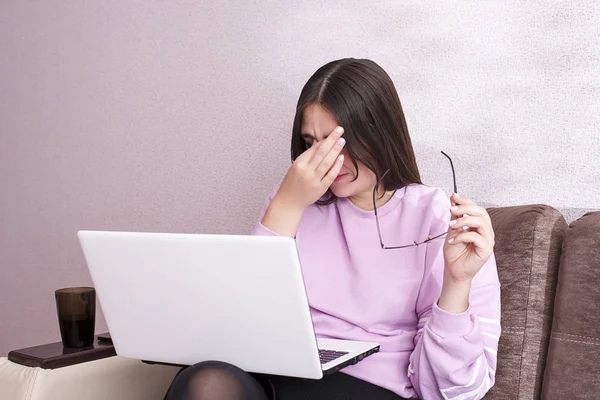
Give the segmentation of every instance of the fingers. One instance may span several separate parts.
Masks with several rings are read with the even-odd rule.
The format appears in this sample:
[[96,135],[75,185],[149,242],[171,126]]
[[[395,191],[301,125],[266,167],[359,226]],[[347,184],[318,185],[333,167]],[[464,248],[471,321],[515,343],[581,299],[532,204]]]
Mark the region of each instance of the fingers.
[[491,252],[492,247],[481,235],[476,232],[465,231],[456,233],[449,238],[447,242],[451,245],[455,245],[460,243],[467,244],[471,243],[475,245],[479,249],[485,253]]
[[343,164],[344,158],[344,154],[340,154],[335,160],[333,165],[329,171],[324,177],[321,182],[322,182],[327,185],[327,187],[331,186],[338,175]]
[[473,201],[466,197],[460,195],[456,193],[455,193],[451,196],[451,200],[457,205],[470,204],[475,204]]
[[[452,207],[456,207],[465,204],[476,204],[467,198],[459,195],[458,193],[453,193],[450,197],[451,205]],[[458,214],[454,214],[451,216],[451,220],[454,220],[458,218]]]
[[450,213],[458,218],[462,217],[466,214],[472,216],[482,217],[488,219],[484,217],[488,216],[487,211],[482,207],[478,206],[474,204],[468,205],[457,205],[450,208]]
[[466,197],[453,194],[450,201],[454,204],[450,210],[452,217],[450,223],[451,230],[467,230],[470,228],[484,237],[484,239],[494,246],[495,240],[495,234],[492,225],[491,219],[486,209],[478,205]]
[[[317,170],[330,152],[335,152],[333,159],[329,158],[328,161],[333,162],[342,149],[345,142],[341,137],[344,131],[343,128],[338,126],[326,139],[322,141],[320,145],[315,151],[307,165],[312,169]],[[324,169],[322,177],[331,166],[331,164],[326,168],[319,168],[322,170]]]
[[483,217],[491,226],[491,220],[486,209],[472,202],[465,204],[452,206],[450,210],[452,217],[451,219],[454,220],[461,217],[465,215],[476,216]]
[[493,241],[493,232],[490,231],[490,227],[484,217],[477,217],[468,215],[454,220],[450,221],[449,225],[451,230],[458,231],[465,231],[469,230],[478,232],[481,235],[488,241]]
[[318,177],[324,177],[328,172],[333,165],[340,154],[344,146],[343,137],[337,141],[324,158],[316,169],[316,173]]
[[309,147],[302,153],[297,157],[297,160],[304,162],[306,165],[310,161],[318,149],[319,149],[323,142],[316,142]]

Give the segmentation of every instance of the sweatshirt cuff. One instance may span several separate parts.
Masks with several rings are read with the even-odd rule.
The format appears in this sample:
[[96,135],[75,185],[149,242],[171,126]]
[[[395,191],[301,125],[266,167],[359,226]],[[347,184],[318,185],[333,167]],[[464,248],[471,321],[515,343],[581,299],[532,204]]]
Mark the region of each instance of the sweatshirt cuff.
[[266,227],[260,222],[258,222],[252,232],[252,235],[271,236],[281,236],[281,235],[271,230]]
[[473,322],[471,318],[470,307],[464,313],[451,313],[441,309],[436,302],[432,308],[432,312],[429,323],[430,330],[435,334],[443,338],[450,337],[457,337],[464,336],[471,332],[473,327]]

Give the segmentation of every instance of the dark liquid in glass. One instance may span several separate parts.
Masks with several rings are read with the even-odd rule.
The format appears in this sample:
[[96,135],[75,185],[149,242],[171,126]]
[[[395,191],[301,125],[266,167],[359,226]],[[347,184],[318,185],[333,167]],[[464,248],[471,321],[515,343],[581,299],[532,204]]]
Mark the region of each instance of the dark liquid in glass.
[[59,322],[62,340],[64,345],[67,347],[73,347],[75,348],[89,346],[93,343],[95,324],[94,319],[89,316],[83,315],[75,315],[71,316],[59,316]]

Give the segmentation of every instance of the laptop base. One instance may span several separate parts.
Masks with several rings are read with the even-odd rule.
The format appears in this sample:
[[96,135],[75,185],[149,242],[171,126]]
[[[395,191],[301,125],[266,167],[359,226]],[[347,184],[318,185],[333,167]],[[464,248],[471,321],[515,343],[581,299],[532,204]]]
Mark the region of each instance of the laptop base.
[[[331,375],[349,366],[356,364],[361,361],[365,358],[375,353],[379,352],[379,346],[360,354],[355,356],[350,359],[343,362],[335,365],[323,370],[323,376]],[[151,365],[162,365],[183,368],[189,367],[189,365],[176,364],[163,362],[154,361],[146,360],[141,360],[143,363]]]

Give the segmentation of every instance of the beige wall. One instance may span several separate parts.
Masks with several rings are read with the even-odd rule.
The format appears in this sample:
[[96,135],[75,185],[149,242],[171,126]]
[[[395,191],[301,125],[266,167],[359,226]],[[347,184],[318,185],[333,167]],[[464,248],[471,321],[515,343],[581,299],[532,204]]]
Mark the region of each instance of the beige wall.
[[[442,8],[437,3],[407,2],[366,3],[362,1],[293,2],[289,1],[239,2],[195,1],[144,2],[116,0],[85,2],[3,0],[0,4],[0,355],[11,349],[59,339],[52,291],[58,287],[91,284],[75,234],[80,228],[192,232],[244,233],[250,229],[266,193],[282,175],[288,162],[288,134],[299,89],[315,68],[332,59],[350,55],[375,59],[390,72],[400,92],[426,182],[450,190],[450,173],[439,149],[454,156],[461,191],[482,202],[505,204],[543,202],[561,207],[600,208],[598,155],[600,151],[600,68],[600,7],[597,2],[576,3],[463,3]],[[98,331],[106,327],[100,317]]]

